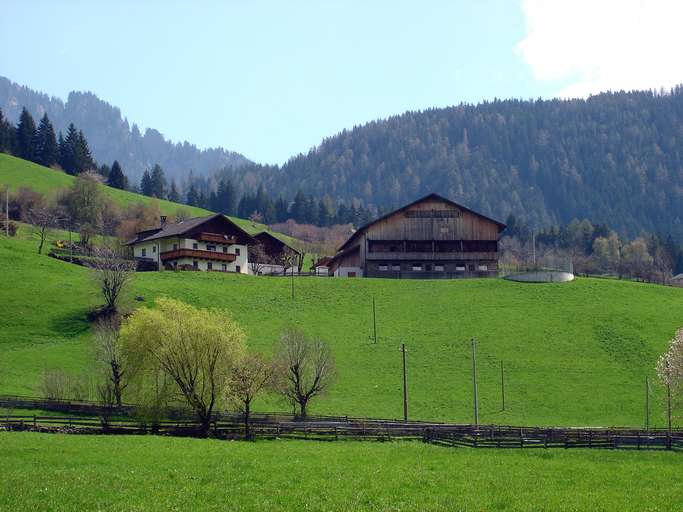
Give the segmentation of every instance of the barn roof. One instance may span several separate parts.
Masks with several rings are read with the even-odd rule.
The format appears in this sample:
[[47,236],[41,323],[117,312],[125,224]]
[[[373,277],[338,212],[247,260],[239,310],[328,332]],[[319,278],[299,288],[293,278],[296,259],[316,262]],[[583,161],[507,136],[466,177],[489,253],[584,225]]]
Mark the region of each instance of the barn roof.
[[342,251],[365,231],[374,224],[386,219],[395,214],[403,211],[419,203],[432,199],[440,200],[460,209],[468,212],[493,223],[499,227],[499,233],[505,229],[506,225],[496,220],[486,216],[462,205],[440,195],[435,193],[431,193],[403,206],[376,219],[358,228],[345,243],[340,246],[339,251]]

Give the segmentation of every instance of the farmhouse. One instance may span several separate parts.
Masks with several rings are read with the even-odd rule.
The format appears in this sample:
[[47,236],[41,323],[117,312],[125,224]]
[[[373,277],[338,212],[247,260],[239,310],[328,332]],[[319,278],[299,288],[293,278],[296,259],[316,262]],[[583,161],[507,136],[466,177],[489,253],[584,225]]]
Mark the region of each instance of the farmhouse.
[[497,275],[498,255],[498,240],[505,225],[436,194],[432,193],[359,228],[339,249],[329,265],[332,275],[349,277],[428,278],[488,277]]
[[254,237],[259,245],[257,249],[253,250],[250,256],[254,261],[252,268],[252,273],[259,274],[284,274],[287,270],[294,271],[293,268],[297,265],[301,255],[300,251],[285,242],[279,238],[266,231],[264,231],[255,235]]
[[168,223],[165,216],[160,217],[160,226],[154,229],[138,232],[135,238],[127,243],[133,250],[133,256],[137,260],[139,269],[170,269],[215,271],[248,273],[248,245],[255,243],[255,239],[225,216],[221,214],[189,219],[176,223]]

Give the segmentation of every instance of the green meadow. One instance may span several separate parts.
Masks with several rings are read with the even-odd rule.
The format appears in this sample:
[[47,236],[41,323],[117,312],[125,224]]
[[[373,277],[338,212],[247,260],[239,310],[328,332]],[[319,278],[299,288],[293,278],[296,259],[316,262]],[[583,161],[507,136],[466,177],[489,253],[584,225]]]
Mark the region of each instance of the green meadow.
[[[652,379],[651,424],[664,426],[664,406],[653,368],[676,328],[683,325],[683,289],[613,280],[581,279],[565,284],[520,284],[497,279],[441,281],[315,278],[305,277],[294,279],[295,298],[291,299],[291,279],[212,273],[163,272],[136,274],[129,290],[126,308],[153,307],[155,297],[171,296],[201,307],[227,309],[244,328],[250,348],[270,354],[282,329],[295,326],[330,343],[336,359],[337,379],[329,394],[312,404],[312,412],[391,418],[402,416],[401,343],[406,343],[408,352],[409,413],[411,418],[472,422],[471,337],[477,337],[480,422],[534,425],[643,425],[645,421],[645,377]],[[0,238],[0,393],[39,394],[40,376],[45,369],[62,369],[74,375],[87,373],[91,361],[91,339],[86,314],[100,304],[97,287],[87,269],[37,254],[37,244],[25,226],[15,239]],[[257,406],[262,410],[284,410],[286,405],[267,395]],[[377,305],[378,342],[374,344],[371,308],[373,296]],[[504,365],[506,408],[501,410],[500,363]]]
[[661,452],[636,452],[589,450],[496,450],[450,449],[414,442],[373,443],[347,442],[266,441],[254,443],[153,437],[79,436],[21,433],[0,433],[0,458],[3,463],[3,477],[0,481],[0,510],[108,510],[144,511],[191,510],[277,511],[324,510],[401,511],[479,511],[483,510],[536,511],[618,510],[623,511],[671,511],[683,508],[683,478],[680,471],[680,454]]

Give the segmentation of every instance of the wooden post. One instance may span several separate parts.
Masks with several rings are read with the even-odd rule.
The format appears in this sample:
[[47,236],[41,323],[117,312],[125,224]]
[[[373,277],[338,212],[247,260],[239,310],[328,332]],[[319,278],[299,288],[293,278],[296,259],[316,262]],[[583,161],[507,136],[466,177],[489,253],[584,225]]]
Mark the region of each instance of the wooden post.
[[5,211],[6,215],[5,224],[6,236],[9,237],[9,185],[7,185],[6,192],[6,202],[5,207],[6,205]]
[[671,449],[672,420],[671,397],[671,387],[668,381],[669,376],[667,376],[667,419],[668,423],[667,438],[667,449]]
[[473,337],[471,341],[472,351],[472,370],[473,392],[474,421],[475,426],[479,424],[478,397],[477,379],[476,370],[476,338]]
[[504,369],[503,362],[502,359],[500,363],[501,373],[501,386],[502,406],[502,411],[505,411],[505,390],[504,373]]
[[294,286],[294,268],[292,264],[291,271],[291,298],[293,301],[295,297]]
[[373,331],[374,343],[377,344],[377,335],[376,318],[376,314],[375,299],[373,295],[372,299],[372,303],[373,321]]
[[649,431],[649,380],[647,376],[645,378],[645,427],[646,431]]
[[407,379],[406,356],[406,352],[405,343],[402,343],[401,346],[402,357],[403,379],[403,408],[404,422],[408,422],[408,409],[407,386]]

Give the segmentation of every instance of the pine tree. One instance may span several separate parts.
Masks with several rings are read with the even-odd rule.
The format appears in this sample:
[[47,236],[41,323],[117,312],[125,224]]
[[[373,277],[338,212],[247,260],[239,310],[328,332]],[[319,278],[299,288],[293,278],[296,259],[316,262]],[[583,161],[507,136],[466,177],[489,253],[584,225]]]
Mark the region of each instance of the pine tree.
[[108,177],[107,184],[111,187],[123,190],[127,189],[127,179],[120,166],[120,165],[116,159],[112,165],[111,170]]
[[166,181],[163,170],[159,164],[155,164],[152,170],[151,177],[151,193],[150,195],[162,199],[165,197],[166,185]]
[[200,199],[199,194],[197,188],[194,183],[191,183],[189,189],[187,193],[187,198],[186,203],[191,206],[198,206]]
[[76,167],[76,174],[79,174],[97,168],[97,165],[92,157],[87,141],[82,131],[79,130],[77,135],[75,147]]
[[168,194],[168,200],[172,202],[179,203],[180,203],[181,200],[180,195],[177,189],[175,181],[172,178],[170,188]]
[[275,222],[285,222],[288,218],[288,204],[281,195],[276,202],[275,207]]
[[68,127],[66,139],[59,133],[59,150],[60,156],[59,163],[63,170],[69,174],[73,175],[78,174],[77,150],[78,140],[78,132],[72,122]]
[[299,190],[296,195],[290,211],[291,216],[295,221],[299,223],[303,223],[305,219],[306,211],[307,201],[305,196],[301,190]]
[[36,129],[34,120],[26,108],[23,108],[20,117],[16,130],[16,153],[18,157],[28,160],[35,161],[36,159],[35,143],[36,135]]
[[145,170],[142,176],[140,184],[140,190],[143,195],[152,197],[153,193],[152,179],[148,170]]
[[54,128],[46,113],[41,120],[35,136],[35,145],[34,143],[36,162],[44,166],[49,167],[57,163],[59,156],[59,149]]
[[10,152],[13,150],[14,130],[11,124],[5,119],[1,109],[0,110],[0,152]]

